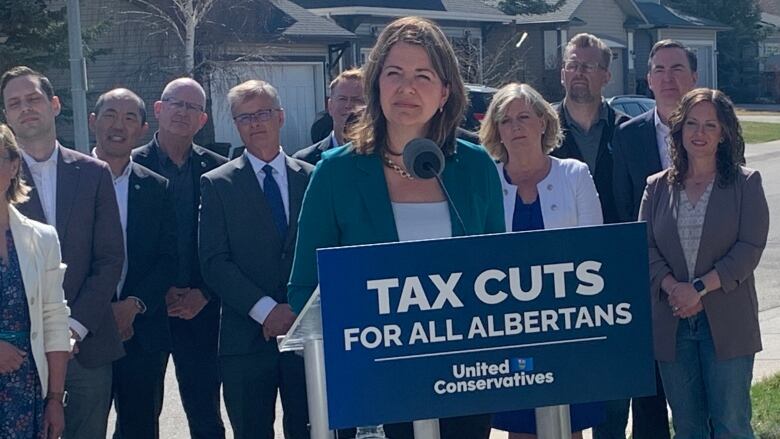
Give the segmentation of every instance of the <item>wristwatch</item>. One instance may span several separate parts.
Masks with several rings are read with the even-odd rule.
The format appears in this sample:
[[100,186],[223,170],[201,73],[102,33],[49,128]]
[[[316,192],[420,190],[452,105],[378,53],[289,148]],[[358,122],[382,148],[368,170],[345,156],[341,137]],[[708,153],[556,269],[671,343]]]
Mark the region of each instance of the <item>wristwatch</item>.
[[49,400],[59,402],[63,407],[67,407],[67,403],[68,395],[67,390],[62,392],[48,392],[45,398],[45,401],[48,402]]
[[692,282],[692,285],[699,295],[702,297],[708,293],[708,291],[703,281],[699,278],[695,278]]

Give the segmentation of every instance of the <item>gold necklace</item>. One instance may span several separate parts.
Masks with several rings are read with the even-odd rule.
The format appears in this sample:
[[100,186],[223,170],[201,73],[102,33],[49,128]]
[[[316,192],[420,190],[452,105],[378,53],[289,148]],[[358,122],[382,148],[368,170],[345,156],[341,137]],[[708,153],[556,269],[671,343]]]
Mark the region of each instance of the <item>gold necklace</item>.
[[383,151],[384,164],[391,169],[401,176],[410,180],[414,180],[414,177],[408,172],[393,161],[389,156],[386,151]]

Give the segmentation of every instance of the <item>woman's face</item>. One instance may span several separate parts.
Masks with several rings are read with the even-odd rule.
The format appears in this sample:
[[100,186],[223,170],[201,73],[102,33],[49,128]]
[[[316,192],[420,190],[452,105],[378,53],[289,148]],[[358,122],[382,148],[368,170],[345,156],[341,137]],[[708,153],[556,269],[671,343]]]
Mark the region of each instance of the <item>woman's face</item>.
[[528,151],[530,147],[541,150],[542,146],[542,136],[546,128],[544,119],[537,115],[532,106],[521,99],[516,98],[511,101],[507,107],[503,118],[498,121],[498,129],[501,141],[510,156],[514,153],[519,153],[523,151]]
[[449,91],[435,71],[425,49],[422,46],[399,42],[392,46],[386,58],[379,77],[380,104],[388,125],[388,130],[401,129],[415,130],[415,135],[423,135],[429,121],[448,99]]
[[13,178],[17,175],[19,166],[19,159],[12,160],[8,149],[4,147],[0,147],[0,193],[6,194],[10,186],[11,180]]
[[696,104],[691,108],[683,123],[682,138],[684,147],[690,159],[691,158],[711,158],[715,156],[718,145],[722,137],[722,128],[717,116],[715,106],[710,102],[703,101]]

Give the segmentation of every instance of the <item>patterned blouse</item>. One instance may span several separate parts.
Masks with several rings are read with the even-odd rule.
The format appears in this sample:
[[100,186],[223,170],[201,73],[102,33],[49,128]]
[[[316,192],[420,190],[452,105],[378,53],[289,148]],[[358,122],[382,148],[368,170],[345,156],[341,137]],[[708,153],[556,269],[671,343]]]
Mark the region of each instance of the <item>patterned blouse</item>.
[[679,193],[677,209],[677,225],[678,233],[688,269],[689,281],[693,280],[696,277],[695,270],[700,244],[700,240],[708,203],[713,187],[713,182],[711,182],[695,205],[690,202],[685,189],[680,189]]

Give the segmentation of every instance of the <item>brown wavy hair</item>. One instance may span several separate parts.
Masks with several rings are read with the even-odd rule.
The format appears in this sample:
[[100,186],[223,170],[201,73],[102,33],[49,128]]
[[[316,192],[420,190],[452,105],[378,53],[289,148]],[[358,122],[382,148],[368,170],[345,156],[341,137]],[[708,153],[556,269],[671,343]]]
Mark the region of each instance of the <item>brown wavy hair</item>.
[[740,124],[735,112],[733,103],[726,94],[718,90],[706,88],[697,88],[684,95],[679,106],[670,116],[670,145],[671,165],[668,177],[669,183],[682,186],[688,170],[689,162],[688,155],[683,144],[683,126],[694,106],[702,102],[709,102],[715,107],[717,118],[722,130],[721,138],[716,150],[716,172],[718,185],[723,188],[733,182],[740,166],[745,164],[745,145]]
[[[16,173],[11,179],[10,184],[5,194],[5,199],[12,204],[23,203],[29,199],[28,194],[31,189],[25,182],[22,176],[22,168],[21,163],[19,163]],[[5,152],[8,156],[8,161],[12,162],[20,162],[21,154],[14,135],[12,131],[7,125],[0,123],[0,152]]]
[[379,79],[387,56],[392,46],[399,42],[421,46],[426,50],[434,70],[444,85],[449,88],[449,96],[441,111],[436,113],[429,122],[426,137],[439,144],[445,155],[451,155],[455,149],[455,130],[462,120],[467,104],[467,96],[454,51],[448,39],[437,25],[426,19],[419,17],[404,17],[390,23],[379,36],[363,68],[364,72],[363,84],[366,97],[366,107],[361,117],[353,126],[348,136],[352,141],[354,150],[360,154],[371,154],[378,148],[380,152],[387,147],[387,121],[381,109],[379,87]]

